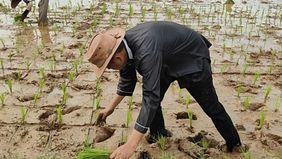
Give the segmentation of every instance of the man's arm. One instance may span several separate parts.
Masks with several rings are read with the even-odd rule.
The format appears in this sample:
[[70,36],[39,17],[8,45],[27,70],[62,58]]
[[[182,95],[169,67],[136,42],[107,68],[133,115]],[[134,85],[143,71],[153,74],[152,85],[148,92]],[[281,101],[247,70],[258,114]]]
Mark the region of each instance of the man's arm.
[[95,125],[102,125],[106,122],[106,118],[113,113],[114,110],[117,106],[123,99],[126,96],[122,96],[117,94],[118,95],[115,95],[113,99],[111,101],[106,107],[107,108],[103,109],[100,111],[98,116],[95,122]]

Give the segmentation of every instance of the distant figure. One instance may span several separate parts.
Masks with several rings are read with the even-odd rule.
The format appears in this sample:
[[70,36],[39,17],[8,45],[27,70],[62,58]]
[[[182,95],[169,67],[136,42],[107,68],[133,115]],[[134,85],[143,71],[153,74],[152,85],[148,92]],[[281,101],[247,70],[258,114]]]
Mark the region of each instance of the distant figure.
[[[48,24],[48,20],[47,16],[49,0],[40,0],[39,5],[38,3],[39,11],[39,17],[38,21],[39,25],[46,25]],[[32,9],[32,0],[23,0],[26,4],[26,6],[27,6],[25,10],[22,14],[20,18],[20,21],[24,21],[24,20]],[[11,6],[12,8],[16,8],[18,5],[22,0],[15,0],[11,0]]]

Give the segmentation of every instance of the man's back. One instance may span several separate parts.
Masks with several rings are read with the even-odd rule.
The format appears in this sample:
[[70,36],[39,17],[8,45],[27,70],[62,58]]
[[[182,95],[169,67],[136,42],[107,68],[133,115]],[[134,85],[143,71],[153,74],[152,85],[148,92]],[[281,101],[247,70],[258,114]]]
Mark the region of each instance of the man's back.
[[132,50],[136,61],[144,57],[148,54],[155,54],[159,53],[163,55],[161,55],[163,65],[163,69],[166,69],[167,74],[173,77],[178,77],[182,76],[186,74],[197,72],[202,70],[202,62],[201,62],[203,58],[210,59],[208,48],[210,44],[206,39],[199,34],[193,30],[182,25],[176,23],[163,21],[157,22],[149,22],[140,24],[126,32],[126,37],[125,37],[128,42],[129,46]]

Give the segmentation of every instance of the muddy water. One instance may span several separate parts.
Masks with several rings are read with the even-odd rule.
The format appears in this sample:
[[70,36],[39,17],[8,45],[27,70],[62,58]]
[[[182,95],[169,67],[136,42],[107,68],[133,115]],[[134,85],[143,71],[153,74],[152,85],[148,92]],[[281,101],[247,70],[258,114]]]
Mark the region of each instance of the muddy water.
[[[282,136],[281,111],[282,79],[281,75],[282,47],[282,27],[281,22],[282,2],[278,0],[274,1],[255,0],[247,1],[236,1],[236,5],[228,6],[224,5],[222,1],[165,1],[151,2],[131,1],[133,9],[133,15],[129,18],[129,1],[122,1],[117,5],[121,8],[116,16],[116,3],[112,1],[105,2],[107,11],[102,16],[102,1],[91,1],[58,0],[50,2],[50,11],[48,15],[50,23],[47,27],[37,27],[37,7],[34,13],[30,14],[25,23],[17,24],[13,22],[13,18],[17,13],[21,13],[24,6],[5,12],[0,9],[0,36],[6,47],[5,50],[0,42],[0,59],[4,64],[4,69],[0,68],[0,94],[5,93],[6,101],[4,107],[0,107],[0,158],[4,156],[9,158],[10,151],[19,157],[34,158],[42,156],[46,148],[50,154],[60,154],[60,158],[73,158],[86,142],[88,133],[92,146],[114,150],[126,137],[130,132],[139,113],[142,101],[142,84],[138,81],[134,94],[133,120],[128,128],[124,128],[128,109],[128,102],[124,100],[107,120],[108,126],[116,131],[108,131],[110,135],[97,138],[104,131],[100,132],[93,125],[97,112],[94,107],[95,87],[95,76],[89,63],[82,61],[81,57],[84,53],[88,39],[96,32],[115,26],[129,28],[144,21],[161,20],[174,21],[193,28],[207,37],[213,44],[210,50],[212,59],[212,65],[214,76],[214,84],[220,100],[238,128],[243,143],[249,144],[253,158],[272,158],[282,150],[281,140]],[[178,84],[173,84],[167,93],[162,104],[166,125],[173,134],[166,151],[178,158],[194,158],[194,154],[189,153],[194,143],[188,141],[186,137],[193,137],[204,129],[210,137],[221,144],[224,142],[211,121],[203,112],[198,104],[192,99],[188,107],[198,119],[193,121],[193,131],[187,129],[188,125],[187,119],[177,119],[177,113],[181,112],[186,113],[185,100],[188,94],[186,90],[179,94]],[[51,111],[49,118],[56,119],[55,109],[62,103],[62,95],[61,84],[65,82],[69,83],[67,89],[68,99],[63,111],[62,125],[51,129],[42,129],[45,125],[41,122],[46,112]],[[116,92],[116,85],[118,81],[118,71],[107,70],[101,84],[102,92],[101,106],[106,106]],[[199,147],[199,155],[222,158],[227,157],[233,159],[242,158],[241,154],[225,154],[214,146],[206,151]],[[134,158],[141,152],[147,152],[154,158],[158,158],[162,155],[160,149],[154,144],[150,145],[143,139]],[[35,104],[34,97],[38,90],[41,77],[40,69],[45,68],[46,80],[45,85],[38,101]],[[266,123],[260,131],[256,128],[261,111],[266,114]],[[21,124],[21,106],[28,107],[28,115],[25,124]],[[70,72],[75,72],[75,62],[79,63],[77,76],[72,83],[68,76]],[[9,89],[4,80],[13,79],[13,93],[9,93]],[[243,105],[247,98],[251,101],[249,110],[245,110]],[[27,76],[22,79],[17,79],[18,74],[28,72]],[[266,99],[265,95],[266,89],[271,85],[271,92]],[[258,80],[254,84],[253,80],[256,73],[260,73]],[[154,4],[157,11],[157,17],[154,17]],[[27,62],[31,62],[29,72],[27,68]],[[4,0],[5,4],[9,4],[10,0]],[[237,91],[240,86],[240,96]],[[241,72],[245,69],[245,75]],[[144,10],[140,10],[142,5]],[[52,67],[54,61],[56,65]]]

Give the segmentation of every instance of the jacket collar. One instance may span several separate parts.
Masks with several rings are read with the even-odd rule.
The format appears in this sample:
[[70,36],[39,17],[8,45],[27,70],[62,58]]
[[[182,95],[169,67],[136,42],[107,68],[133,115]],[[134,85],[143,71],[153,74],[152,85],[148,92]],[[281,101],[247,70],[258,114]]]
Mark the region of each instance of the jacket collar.
[[126,39],[125,41],[125,37],[123,40],[126,50],[127,53],[130,60],[131,59],[132,60],[133,59],[133,55],[131,50],[128,45]]

